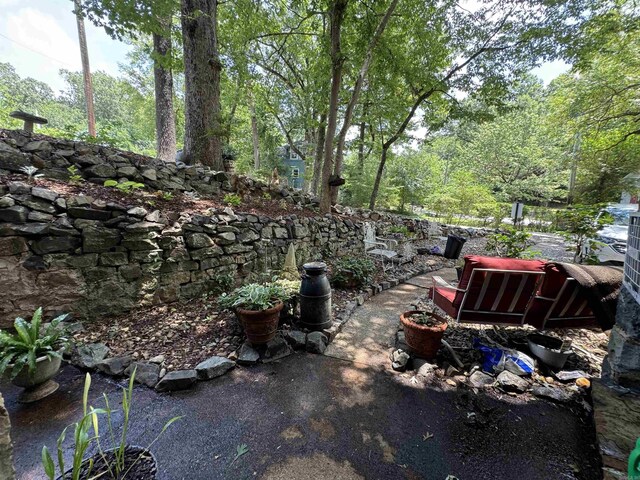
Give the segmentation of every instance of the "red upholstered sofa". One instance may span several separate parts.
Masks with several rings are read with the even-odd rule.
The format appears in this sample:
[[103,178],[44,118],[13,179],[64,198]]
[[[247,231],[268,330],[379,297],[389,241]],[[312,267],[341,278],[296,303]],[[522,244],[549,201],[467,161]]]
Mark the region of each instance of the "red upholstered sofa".
[[439,277],[435,276],[431,294],[434,303],[450,316],[462,323],[477,323],[515,325],[529,324],[540,329],[578,327],[588,327],[597,325],[596,320],[578,286],[577,282],[558,270],[554,265],[538,260],[529,260],[469,255],[464,257],[465,263],[459,284],[455,287],[447,283]]
[[465,263],[460,281],[457,287],[451,286],[438,277],[434,277],[434,285],[432,289],[432,300],[449,315],[461,322],[519,325],[523,323],[524,314],[543,276],[544,262],[539,260],[528,260],[470,255],[464,257]]
[[544,266],[545,275],[538,291],[533,298],[525,315],[524,323],[529,324],[539,329],[564,328],[573,328],[594,327],[598,326],[595,316],[588,304],[588,302],[575,279],[568,277],[553,264],[548,264]]

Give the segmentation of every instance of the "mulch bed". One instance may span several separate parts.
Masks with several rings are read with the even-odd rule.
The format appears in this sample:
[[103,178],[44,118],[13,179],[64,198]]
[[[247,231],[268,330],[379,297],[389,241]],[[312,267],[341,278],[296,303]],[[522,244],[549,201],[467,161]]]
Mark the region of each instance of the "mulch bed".
[[[127,208],[142,207],[150,211],[157,210],[164,214],[197,213],[203,213],[211,209],[223,209],[230,206],[224,202],[224,196],[231,192],[222,192],[217,195],[202,195],[197,200],[183,193],[177,193],[169,200],[162,199],[162,192],[154,193],[141,189],[128,194],[111,187],[107,187],[89,182],[75,184],[53,179],[35,179],[31,185],[49,189],[66,198],[70,196],[89,196],[95,201],[118,204]],[[310,217],[319,216],[318,211],[293,205],[287,202],[282,198],[267,198],[262,194],[255,192],[250,192],[243,195],[241,204],[231,208],[236,212],[268,217],[272,218],[294,214],[299,216]],[[10,181],[19,181],[24,183],[27,179],[27,175],[12,174],[0,178],[0,184],[5,184]]]
[[[140,308],[121,315],[101,318],[86,325],[84,330],[74,334],[74,341],[81,343],[103,343],[109,347],[111,356],[131,355],[138,360],[148,360],[159,355],[164,355],[164,366],[168,371],[194,368],[199,363],[215,355],[234,358],[235,353],[246,339],[234,314],[230,312],[220,310],[214,299],[200,299],[152,307]],[[333,289],[332,304],[334,318],[343,314],[347,303],[355,300],[359,292]],[[288,329],[288,325],[281,325],[283,329]]]

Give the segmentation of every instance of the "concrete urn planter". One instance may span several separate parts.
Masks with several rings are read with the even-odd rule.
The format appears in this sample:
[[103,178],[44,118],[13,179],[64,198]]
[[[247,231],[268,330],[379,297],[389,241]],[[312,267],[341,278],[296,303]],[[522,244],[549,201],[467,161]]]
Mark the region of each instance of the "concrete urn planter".
[[[18,401],[22,403],[31,403],[40,400],[53,393],[59,388],[59,384],[51,379],[59,372],[61,365],[61,358],[50,358],[44,356],[37,358],[35,371],[31,374],[27,365],[24,366],[15,378],[11,379],[12,384],[25,389],[20,395]],[[11,371],[12,365],[9,365],[8,371]]]

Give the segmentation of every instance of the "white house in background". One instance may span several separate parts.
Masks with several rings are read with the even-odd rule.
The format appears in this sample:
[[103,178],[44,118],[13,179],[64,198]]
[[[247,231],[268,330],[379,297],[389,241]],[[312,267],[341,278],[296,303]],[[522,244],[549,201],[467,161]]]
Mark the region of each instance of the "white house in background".
[[638,204],[640,195],[640,172],[636,173],[631,173],[625,176],[623,180],[626,186],[627,191],[623,191],[621,197],[621,203],[626,204]]

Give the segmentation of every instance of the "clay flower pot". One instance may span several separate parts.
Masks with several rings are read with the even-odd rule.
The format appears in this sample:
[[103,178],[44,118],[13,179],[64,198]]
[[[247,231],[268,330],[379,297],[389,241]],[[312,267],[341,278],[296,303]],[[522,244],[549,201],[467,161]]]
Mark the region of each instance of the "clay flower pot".
[[[30,374],[27,364],[22,368],[16,377],[10,380],[15,385],[24,389],[17,400],[21,403],[31,403],[39,400],[53,393],[59,388],[59,384],[51,379],[57,374],[61,366],[61,358],[37,357],[35,373]],[[8,371],[11,371],[13,365],[9,365]]]
[[[419,311],[409,311],[401,314],[400,319],[404,329],[406,343],[417,356],[429,360],[434,358],[439,350],[444,333],[447,327],[446,320],[441,317],[437,314]],[[432,316],[437,323],[433,326],[422,325],[414,322],[410,317],[422,314]]]
[[236,308],[236,313],[241,324],[245,332],[248,341],[253,345],[257,345],[266,344],[276,336],[279,320],[280,312],[285,305],[281,302],[271,308],[262,311],[248,310],[240,308]]

